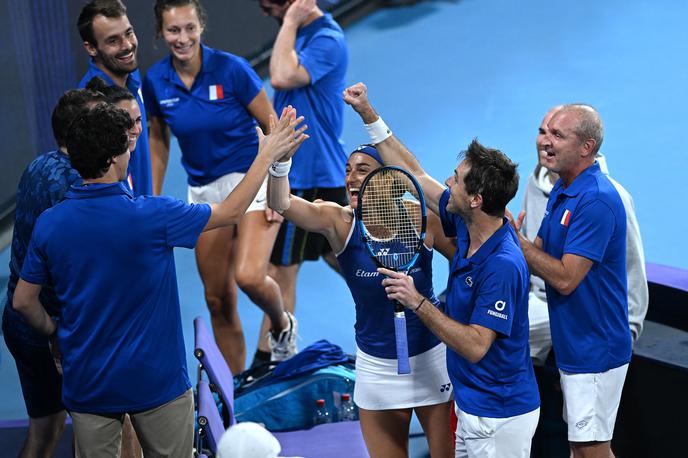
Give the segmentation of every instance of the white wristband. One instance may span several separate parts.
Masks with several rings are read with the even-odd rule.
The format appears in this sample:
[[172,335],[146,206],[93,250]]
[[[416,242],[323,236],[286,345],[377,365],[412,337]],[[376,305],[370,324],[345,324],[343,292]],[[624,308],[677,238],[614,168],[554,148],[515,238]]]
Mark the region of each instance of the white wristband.
[[372,144],[375,145],[381,143],[392,135],[392,132],[380,116],[376,121],[370,124],[365,124],[364,126],[369,135]]
[[274,177],[278,178],[283,177],[288,175],[291,167],[292,162],[291,158],[285,162],[281,162],[277,161],[272,163],[268,170],[270,174]]

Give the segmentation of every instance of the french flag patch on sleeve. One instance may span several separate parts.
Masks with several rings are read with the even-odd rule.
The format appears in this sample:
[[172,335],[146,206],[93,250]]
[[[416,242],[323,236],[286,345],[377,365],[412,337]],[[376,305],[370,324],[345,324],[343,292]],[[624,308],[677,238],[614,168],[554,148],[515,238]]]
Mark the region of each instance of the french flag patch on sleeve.
[[223,90],[222,85],[210,85],[209,88],[209,100],[216,100],[223,99]]
[[560,224],[566,227],[568,227],[570,219],[571,213],[568,209],[566,209],[563,214],[561,219]]

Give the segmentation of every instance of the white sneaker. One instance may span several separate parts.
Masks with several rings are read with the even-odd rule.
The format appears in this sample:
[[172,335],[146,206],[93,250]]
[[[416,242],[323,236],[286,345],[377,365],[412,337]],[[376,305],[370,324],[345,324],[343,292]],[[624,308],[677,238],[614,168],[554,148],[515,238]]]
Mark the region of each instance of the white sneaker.
[[297,353],[297,347],[296,340],[298,325],[296,318],[290,313],[285,311],[287,315],[289,323],[288,327],[281,331],[277,339],[274,338],[272,332],[268,332],[269,345],[271,352],[271,361],[282,361],[287,359]]

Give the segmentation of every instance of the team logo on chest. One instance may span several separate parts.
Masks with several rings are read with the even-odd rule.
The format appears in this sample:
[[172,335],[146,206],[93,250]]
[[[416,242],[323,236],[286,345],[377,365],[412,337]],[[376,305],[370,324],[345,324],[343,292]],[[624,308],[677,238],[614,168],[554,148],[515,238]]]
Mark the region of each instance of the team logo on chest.
[[224,98],[223,93],[223,89],[222,85],[216,84],[218,85],[210,85],[209,88],[209,100],[213,101],[214,100],[219,100]]
[[465,278],[465,282],[468,287],[472,287],[473,286],[473,282],[472,277],[468,276]]
[[177,105],[181,98],[177,97],[172,97],[174,98],[170,98],[159,100],[159,104],[164,107],[172,107],[176,105]]
[[570,210],[566,209],[564,212],[560,221],[560,224],[565,227],[568,227],[571,215],[571,214]]

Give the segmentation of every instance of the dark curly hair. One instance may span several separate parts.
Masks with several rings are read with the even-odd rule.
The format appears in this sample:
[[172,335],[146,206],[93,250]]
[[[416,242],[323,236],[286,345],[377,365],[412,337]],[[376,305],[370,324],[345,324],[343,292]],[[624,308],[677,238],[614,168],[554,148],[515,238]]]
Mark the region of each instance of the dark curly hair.
[[101,15],[111,19],[115,18],[119,18],[126,15],[127,9],[125,5],[119,0],[94,0],[84,5],[81,11],[77,23],[78,30],[83,41],[90,43],[95,46],[97,45],[94,35],[93,28],[93,20],[97,15]]
[[491,216],[499,217],[504,216],[506,205],[515,195],[518,189],[519,177],[517,170],[517,164],[513,163],[505,154],[498,150],[486,147],[474,139],[463,154],[470,168],[463,180],[467,191],[469,195],[481,194],[483,199],[482,211]]
[[94,104],[107,101],[105,96],[101,93],[86,89],[72,89],[67,91],[61,96],[53,110],[51,120],[54,137],[59,147],[66,147],[66,139],[69,127],[81,111],[89,107],[90,104]]
[[156,0],[154,7],[154,14],[156,22],[156,37],[159,38],[162,36],[162,30],[163,20],[162,16],[164,12],[172,8],[188,6],[193,6],[195,10],[201,26],[205,29],[207,21],[207,15],[205,10],[199,0]]
[[115,104],[125,100],[127,101],[131,100],[135,100],[135,96],[127,89],[116,85],[109,85],[99,76],[93,77],[87,84],[85,88],[102,93],[106,97],[108,102]]
[[72,165],[81,175],[85,179],[92,179],[101,177],[108,171],[113,158],[127,152],[129,144],[128,130],[133,127],[133,122],[126,111],[112,104],[107,103],[97,106],[90,110],[85,110],[80,113],[69,128],[67,139],[67,147],[71,160]]

